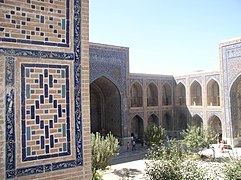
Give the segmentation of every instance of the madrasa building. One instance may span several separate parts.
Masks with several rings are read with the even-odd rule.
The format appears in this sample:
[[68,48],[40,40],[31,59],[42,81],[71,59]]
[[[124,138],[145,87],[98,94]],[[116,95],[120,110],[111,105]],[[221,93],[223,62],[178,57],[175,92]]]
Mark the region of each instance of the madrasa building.
[[222,137],[233,146],[241,146],[241,37],[219,44],[219,52],[220,70],[215,72],[203,72],[176,77],[171,75],[139,74],[133,74],[129,72],[129,48],[89,42],[89,0],[0,0],[0,157],[0,179],[91,179],[91,151],[90,132],[99,132],[104,135],[111,131],[124,145],[132,133],[137,139],[142,139],[145,131],[150,124],[155,124],[164,128],[168,136],[178,137],[180,131],[186,128],[188,124],[198,126],[209,127],[214,133],[222,133]]
[[181,76],[146,74],[134,74],[129,72],[129,48],[123,47],[91,43],[89,52],[90,64],[90,97],[91,131],[105,134],[110,131],[117,137],[124,140],[133,134],[137,139],[142,139],[145,131],[148,126],[152,124],[163,127],[167,135],[173,137],[178,137],[180,131],[186,129],[188,125],[193,125],[210,129],[214,134],[221,134],[223,139],[234,146],[241,146],[241,71],[241,38],[219,44],[219,52],[220,70],[211,72],[198,72]]

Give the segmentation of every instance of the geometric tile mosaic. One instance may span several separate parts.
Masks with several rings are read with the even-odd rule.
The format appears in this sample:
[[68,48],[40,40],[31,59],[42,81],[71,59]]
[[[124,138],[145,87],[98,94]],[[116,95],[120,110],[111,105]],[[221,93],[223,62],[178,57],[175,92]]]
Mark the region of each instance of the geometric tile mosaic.
[[70,131],[70,119],[69,72],[69,65],[32,64],[21,64],[21,113],[22,155],[22,161],[30,161],[69,155],[71,154]]
[[15,0],[3,0],[5,1],[0,1],[0,3],[4,8],[3,12],[0,15],[0,41],[8,42],[13,43],[20,43],[51,46],[69,47],[69,13],[69,8],[70,0],[27,0],[23,1],[17,3]]

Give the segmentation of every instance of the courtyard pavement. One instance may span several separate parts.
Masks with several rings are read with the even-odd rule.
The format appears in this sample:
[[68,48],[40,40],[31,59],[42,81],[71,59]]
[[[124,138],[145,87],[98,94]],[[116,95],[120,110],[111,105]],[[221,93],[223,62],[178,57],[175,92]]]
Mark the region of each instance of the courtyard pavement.
[[[135,151],[129,150],[127,151],[125,148],[121,147],[119,155],[113,158],[111,162],[111,164],[104,173],[103,176],[103,180],[139,180],[148,179],[145,173],[146,166],[145,162],[149,160],[145,160],[145,156],[146,150],[145,148],[139,145],[137,145],[137,147]],[[225,149],[225,150],[222,154],[220,151],[217,144],[213,145],[215,152],[215,158],[226,157],[241,157],[241,148],[234,148],[233,150],[229,150]],[[203,154],[208,156],[213,157],[213,149],[207,149],[202,151]]]

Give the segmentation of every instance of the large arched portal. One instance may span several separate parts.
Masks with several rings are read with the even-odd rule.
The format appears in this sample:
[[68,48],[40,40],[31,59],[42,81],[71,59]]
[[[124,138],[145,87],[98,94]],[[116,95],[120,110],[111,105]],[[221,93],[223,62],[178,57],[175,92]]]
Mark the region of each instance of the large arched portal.
[[233,133],[233,145],[236,146],[241,146],[241,74],[235,81],[232,86],[231,89],[230,93],[231,111],[231,117]]
[[121,137],[121,102],[119,90],[117,88],[110,80],[105,77],[100,77],[91,83],[90,88],[90,105],[91,127],[91,132],[98,132],[104,135],[111,131],[113,135],[117,137]]
[[135,137],[135,138],[139,139],[143,139],[144,135],[144,128],[143,119],[137,115],[131,120],[131,135],[132,133]]

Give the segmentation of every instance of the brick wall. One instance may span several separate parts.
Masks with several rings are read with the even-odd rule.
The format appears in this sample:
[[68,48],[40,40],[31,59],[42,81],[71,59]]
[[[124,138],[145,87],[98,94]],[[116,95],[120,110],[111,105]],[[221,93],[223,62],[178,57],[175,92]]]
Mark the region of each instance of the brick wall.
[[33,0],[5,0],[0,2],[0,17],[1,21],[0,28],[0,136],[0,179],[16,178],[21,179],[91,179],[90,119],[89,104],[89,0],[48,0],[43,1]]

